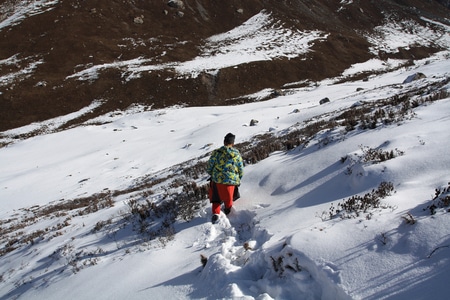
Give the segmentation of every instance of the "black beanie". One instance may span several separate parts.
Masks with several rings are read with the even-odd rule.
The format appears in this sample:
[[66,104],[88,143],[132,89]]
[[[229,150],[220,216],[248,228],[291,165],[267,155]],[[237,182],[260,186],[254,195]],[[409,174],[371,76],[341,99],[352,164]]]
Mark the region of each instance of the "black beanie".
[[229,133],[225,136],[224,140],[224,144],[227,145],[234,144],[235,140],[235,135],[231,134],[233,133]]

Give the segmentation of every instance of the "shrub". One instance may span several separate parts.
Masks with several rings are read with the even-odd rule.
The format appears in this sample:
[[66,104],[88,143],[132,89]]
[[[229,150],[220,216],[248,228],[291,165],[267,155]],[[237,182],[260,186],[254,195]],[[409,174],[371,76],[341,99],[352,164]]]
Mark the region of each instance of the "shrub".
[[429,210],[431,215],[434,215],[438,209],[441,209],[446,208],[446,212],[450,212],[450,182],[449,182],[447,187],[444,187],[435,189],[435,194],[432,200],[430,201],[433,202],[424,209],[425,210]]
[[284,243],[281,250],[280,254],[275,257],[274,256],[270,256],[271,261],[273,270],[277,273],[280,278],[286,277],[290,273],[294,273],[301,272],[306,269],[300,265],[299,259],[286,243]]
[[341,203],[338,203],[336,209],[332,204],[329,210],[330,219],[338,215],[342,218],[346,218],[357,217],[362,213],[368,213],[367,218],[371,217],[369,210],[380,207],[381,200],[391,195],[394,190],[394,185],[390,182],[381,182],[378,188],[373,190],[369,193],[362,196],[358,195],[353,196],[345,200]]
[[410,224],[412,225],[416,223],[416,221],[412,215],[411,213],[407,213],[406,216],[402,216],[403,219],[405,220],[406,224]]

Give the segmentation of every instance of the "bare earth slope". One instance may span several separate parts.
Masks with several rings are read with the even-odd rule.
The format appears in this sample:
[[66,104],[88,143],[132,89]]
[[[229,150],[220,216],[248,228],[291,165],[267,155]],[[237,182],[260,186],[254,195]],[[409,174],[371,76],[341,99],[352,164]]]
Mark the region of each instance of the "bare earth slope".
[[[125,108],[136,102],[158,108],[181,103],[194,106],[231,104],[249,100],[245,96],[263,89],[283,89],[288,82],[300,84],[338,76],[353,64],[374,58],[421,59],[441,49],[439,45],[432,42],[398,49],[394,52],[373,50],[366,36],[377,27],[389,21],[413,20],[419,24],[425,24],[424,18],[448,24],[449,9],[443,1],[332,1],[328,0],[312,1],[239,0],[221,1],[197,0],[169,1],[165,0],[107,1],[78,1],[74,0],[48,1],[21,1],[7,0],[0,3],[0,131],[10,129],[77,111],[97,100],[103,103],[89,114],[72,122],[77,123],[100,114]],[[271,45],[263,44],[256,46],[272,52],[272,56],[224,66],[207,66],[194,74],[182,71],[187,62],[210,55],[227,55],[239,41],[232,38],[232,29],[241,26],[259,14],[259,18],[267,18],[265,28],[254,32],[255,41],[259,33],[275,30],[287,38],[273,40]],[[295,48],[301,39],[307,39],[314,35],[318,36],[308,42],[308,52]],[[223,44],[216,43],[210,37],[229,31],[229,37],[222,37]],[[290,45],[291,49],[277,53],[275,48],[283,43]]]

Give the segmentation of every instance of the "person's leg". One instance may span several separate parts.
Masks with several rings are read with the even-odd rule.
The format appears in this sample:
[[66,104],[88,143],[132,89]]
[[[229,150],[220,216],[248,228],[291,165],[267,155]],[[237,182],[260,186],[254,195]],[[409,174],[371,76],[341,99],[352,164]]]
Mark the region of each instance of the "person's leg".
[[213,216],[215,214],[220,214],[221,208],[221,203],[212,203],[212,212]]
[[212,210],[213,218],[218,219],[213,216],[215,215],[219,215],[221,210],[221,205],[222,201],[220,199],[217,188],[217,184],[211,181],[210,183],[210,187],[208,192],[209,194],[209,198],[212,205]]
[[217,188],[219,196],[220,199],[224,202],[225,208],[225,213],[228,214],[233,204],[233,198],[234,190],[235,186],[231,185],[217,184]]

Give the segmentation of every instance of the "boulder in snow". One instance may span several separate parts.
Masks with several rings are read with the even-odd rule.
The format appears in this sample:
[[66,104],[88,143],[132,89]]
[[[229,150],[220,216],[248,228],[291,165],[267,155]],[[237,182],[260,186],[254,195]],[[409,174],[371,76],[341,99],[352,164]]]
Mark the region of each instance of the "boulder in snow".
[[250,126],[255,126],[260,122],[258,120],[252,119],[250,122]]
[[319,102],[320,106],[321,105],[325,103],[330,102],[330,100],[327,96],[326,98],[321,99]]
[[403,82],[403,84],[410,83],[413,81],[425,78],[427,77],[422,73],[418,72],[418,73],[413,74],[407,77]]

